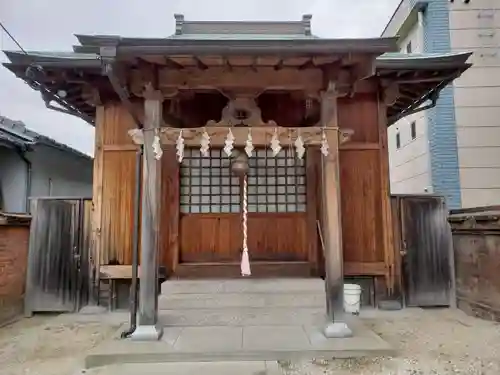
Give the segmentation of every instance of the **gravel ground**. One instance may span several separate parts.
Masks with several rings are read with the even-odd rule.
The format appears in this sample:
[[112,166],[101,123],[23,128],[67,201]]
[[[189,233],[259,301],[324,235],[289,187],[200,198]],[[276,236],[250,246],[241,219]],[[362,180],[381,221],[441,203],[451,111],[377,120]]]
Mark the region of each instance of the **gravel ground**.
[[286,375],[315,375],[328,374],[341,375],[348,374],[371,375],[404,375],[423,375],[432,374],[441,375],[456,374],[479,375],[500,374],[500,325],[467,316],[459,310],[444,309],[434,310],[408,309],[398,312],[376,312],[365,318],[365,322],[375,331],[398,350],[399,355],[394,358],[374,358],[326,361],[312,361],[281,364]]
[[81,362],[86,352],[103,340],[113,335],[119,327],[106,323],[75,323],[58,317],[42,316],[34,316],[33,318],[23,319],[13,324],[0,329],[0,375],[70,375],[81,368]]
[[[281,363],[285,375],[321,375],[325,374],[340,375],[350,374],[371,375],[407,374],[416,375],[434,374],[438,375],[459,374],[500,374],[500,325],[470,317],[457,310],[431,310],[408,309],[397,312],[368,311],[364,315],[364,321],[400,352],[396,358],[373,358],[346,360],[290,362]],[[66,316],[56,317],[35,316],[0,329],[0,375],[73,375],[81,366],[81,360],[87,351],[103,340],[112,336],[119,329],[109,321],[95,322],[74,322]]]

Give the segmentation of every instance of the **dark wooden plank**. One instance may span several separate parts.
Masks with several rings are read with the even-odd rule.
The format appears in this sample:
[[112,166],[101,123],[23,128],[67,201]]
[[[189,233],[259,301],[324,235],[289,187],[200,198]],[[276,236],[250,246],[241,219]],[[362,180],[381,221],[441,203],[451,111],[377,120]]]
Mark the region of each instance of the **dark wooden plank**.
[[[181,264],[178,265],[176,272],[173,276],[174,278],[185,279],[216,278],[241,278],[241,271],[239,261],[234,263],[203,263]],[[281,277],[310,277],[310,267],[308,262],[252,262],[252,278]]]

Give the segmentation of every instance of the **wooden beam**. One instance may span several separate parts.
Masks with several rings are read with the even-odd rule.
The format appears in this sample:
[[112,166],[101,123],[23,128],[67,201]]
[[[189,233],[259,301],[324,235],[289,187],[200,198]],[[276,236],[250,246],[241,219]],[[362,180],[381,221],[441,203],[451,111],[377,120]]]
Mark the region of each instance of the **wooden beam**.
[[101,248],[102,240],[101,236],[102,226],[102,206],[103,184],[103,178],[104,174],[103,161],[104,152],[103,148],[104,128],[106,125],[106,108],[103,106],[98,106],[96,112],[95,135],[94,162],[93,169],[93,188],[92,211],[92,235],[90,261],[90,275],[96,275],[96,279],[91,281],[90,292],[90,300],[91,304],[95,304],[99,301],[96,300],[98,293],[97,293],[99,269],[101,262]]
[[[222,127],[182,128],[182,132],[185,146],[190,147],[199,147],[201,136],[206,130],[210,137],[210,146],[215,147],[224,146],[226,137],[230,129],[235,139],[234,146],[245,146],[250,128],[254,146],[268,146],[275,131],[282,146],[287,145],[293,145],[299,133],[307,146],[317,146],[321,144],[322,136],[324,131],[329,138],[335,138],[335,144],[341,143],[340,134],[342,131],[342,140],[345,141],[343,134],[348,130],[340,130],[335,127],[305,127],[301,128],[271,127],[266,127],[262,126],[249,128],[239,127],[234,128]],[[162,128],[160,132],[160,139],[162,144],[175,144],[181,130],[176,128]],[[136,144],[144,144],[144,139],[143,133],[148,133],[137,129],[132,129],[129,133]]]
[[344,275],[353,276],[385,276],[386,272],[386,266],[385,262],[344,262]]
[[380,146],[378,142],[350,142],[340,146],[340,151],[347,150],[376,150],[380,148]]
[[[230,69],[223,67],[216,67],[203,70],[195,68],[187,68],[182,70],[160,69],[158,73],[158,89],[162,90],[172,88],[197,90],[206,89],[228,90],[245,88],[263,90],[299,90],[314,91],[320,90],[323,86],[323,75],[321,69],[307,69],[300,71],[294,68],[285,68],[277,70],[271,67],[265,67],[254,69],[247,67],[233,67]],[[133,70],[131,73],[131,92],[141,92],[150,74],[145,70]]]
[[203,70],[207,70],[208,68],[208,66],[202,62],[202,60],[195,56],[193,58],[195,62],[198,69]]
[[380,195],[382,218],[383,241],[384,249],[384,256],[386,267],[385,277],[387,290],[391,294],[395,284],[395,273],[394,267],[395,263],[394,254],[394,244],[392,214],[390,190],[389,162],[387,130],[386,106],[379,95],[378,102],[378,119],[379,141],[380,148],[379,149],[380,175],[381,186]]

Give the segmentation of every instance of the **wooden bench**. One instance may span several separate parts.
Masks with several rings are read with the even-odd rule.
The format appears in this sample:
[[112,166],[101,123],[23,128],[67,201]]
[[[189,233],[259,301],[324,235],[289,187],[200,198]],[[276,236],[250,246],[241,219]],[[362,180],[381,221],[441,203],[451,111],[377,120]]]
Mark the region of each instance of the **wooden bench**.
[[[108,280],[108,310],[115,310],[116,306],[117,293],[116,282],[122,280],[132,280],[132,265],[101,265],[100,268],[99,277],[99,281],[104,280]],[[161,282],[166,279],[165,267],[159,266],[159,281]],[[140,265],[138,268],[138,278],[140,275]]]

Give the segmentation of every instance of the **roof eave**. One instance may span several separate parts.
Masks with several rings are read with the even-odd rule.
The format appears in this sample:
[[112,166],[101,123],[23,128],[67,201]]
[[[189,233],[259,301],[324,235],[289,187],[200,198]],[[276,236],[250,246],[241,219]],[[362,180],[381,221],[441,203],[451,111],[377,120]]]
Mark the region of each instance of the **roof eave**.
[[396,37],[382,38],[352,39],[332,39],[312,38],[281,40],[251,40],[235,40],[187,39],[165,38],[157,39],[149,38],[122,38],[111,36],[87,36],[79,35],[78,38],[82,45],[74,47],[75,52],[99,53],[101,47],[113,46],[117,48],[117,54],[134,55],[163,54],[167,55],[178,54],[207,54],[211,53],[228,54],[240,54],[283,53],[287,54],[302,53],[317,54],[336,53],[348,53],[352,52],[381,54],[387,52],[394,52],[398,50]]
[[445,69],[463,66],[472,54],[472,52],[462,52],[464,53],[459,53],[436,56],[431,56],[413,57],[409,56],[395,57],[388,57],[380,56],[376,61],[377,68],[384,69]]
[[53,56],[45,55],[42,53],[36,53],[30,52],[26,53],[17,51],[3,51],[4,53],[11,62],[2,64],[7,67],[10,65],[22,65],[39,64],[48,67],[75,68],[97,68],[101,66],[101,62],[99,56],[95,54],[89,54],[85,55],[81,54],[75,54],[72,56],[61,57],[63,56]]

